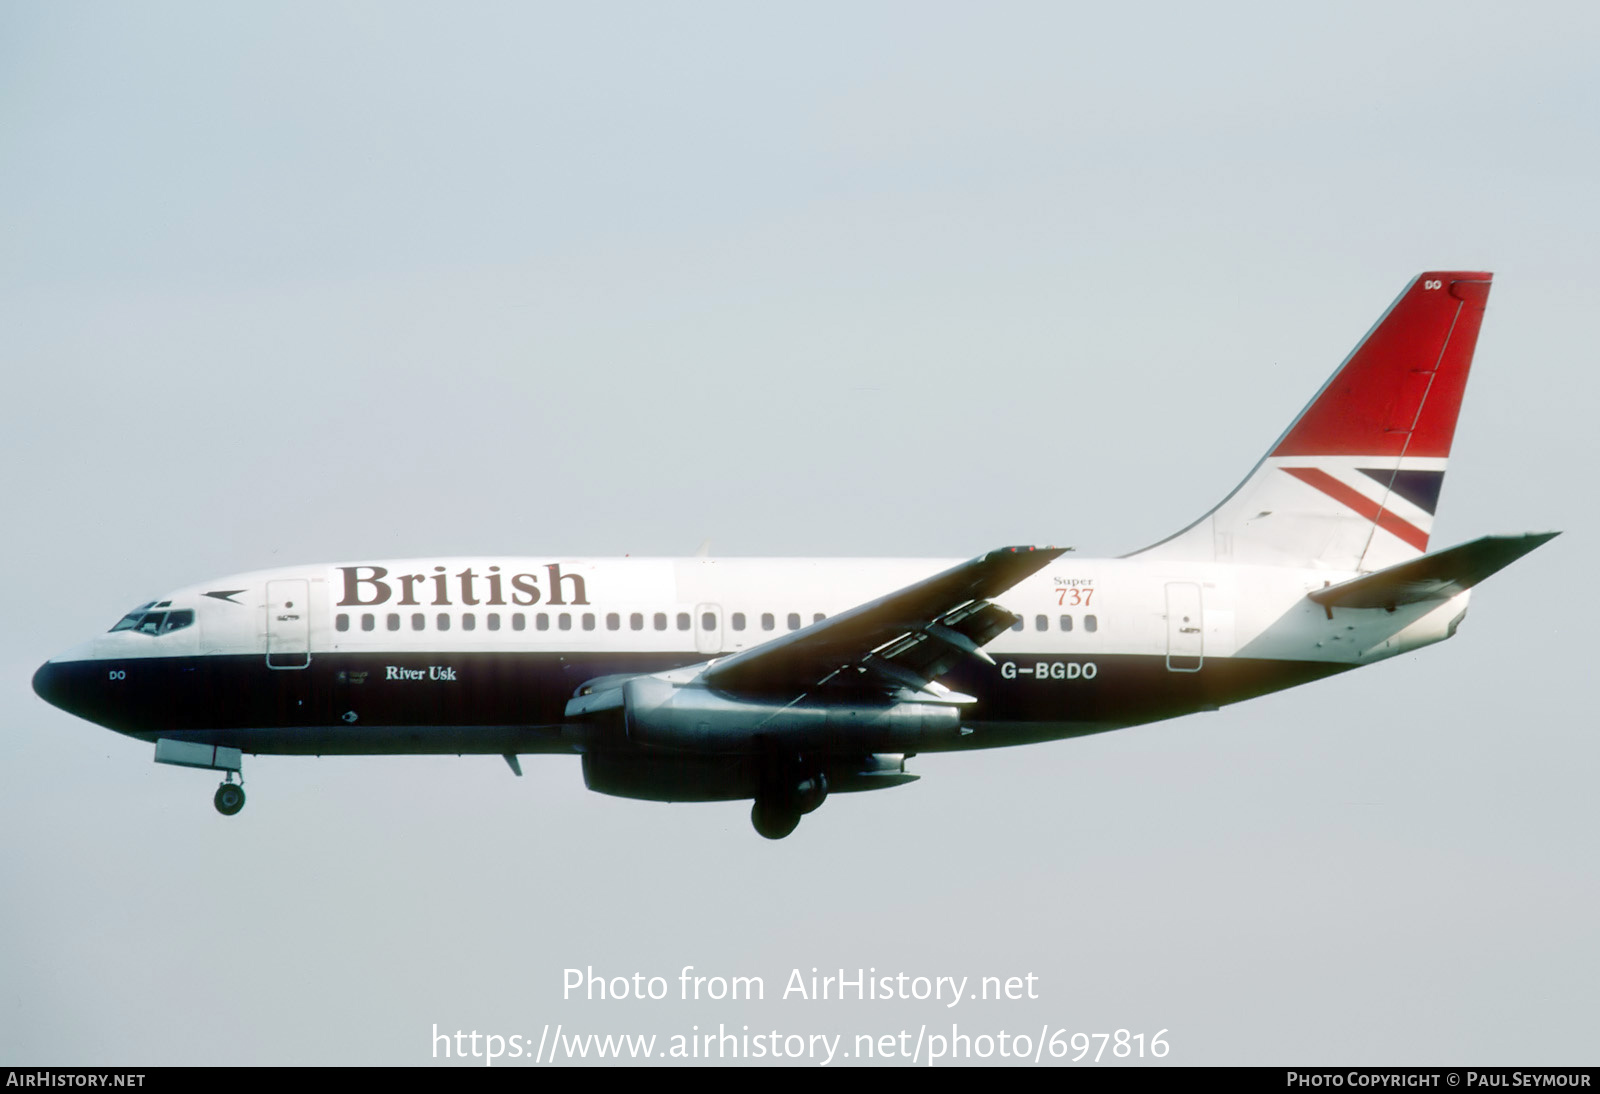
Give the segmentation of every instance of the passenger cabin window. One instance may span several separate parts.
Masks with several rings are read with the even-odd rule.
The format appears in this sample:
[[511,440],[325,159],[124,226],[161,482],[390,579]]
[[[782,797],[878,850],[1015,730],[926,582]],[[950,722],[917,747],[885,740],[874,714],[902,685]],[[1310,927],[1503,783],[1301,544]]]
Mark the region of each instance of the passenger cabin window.
[[524,613],[514,613],[512,616],[512,626],[514,631],[521,631],[525,630],[526,622]]
[[821,623],[826,617],[825,613],[818,612],[813,614],[813,623]]
[[690,613],[685,612],[681,612],[677,614],[677,629],[680,631],[686,631],[690,629],[691,621]]
[[634,631],[639,631],[643,629],[644,623],[643,613],[635,612],[630,614],[629,621],[630,629]]
[[463,614],[462,621],[462,628],[465,630],[474,630],[476,625],[475,613],[468,612]]
[[771,613],[763,613],[761,616],[761,626],[764,631],[770,631],[774,629],[775,625],[775,616]]
[[421,631],[425,629],[425,615],[422,613],[413,613],[411,620],[411,627],[413,631]]
[[446,613],[438,613],[436,619],[437,630],[446,631],[450,629],[451,623],[451,617]]
[[1023,617],[1017,616],[1010,629],[1013,631],[1020,632],[1024,629],[1024,622]]
[[386,628],[391,632],[400,630],[401,626],[401,621],[399,613],[388,613],[386,620]]
[[1096,615],[1086,615],[1084,618],[1084,629],[1091,633],[1097,631],[1098,625]]
[[486,620],[488,631],[499,631],[501,621],[498,613],[488,613]]
[[595,629],[596,621],[596,616],[592,613],[584,613],[582,617],[582,628],[586,631],[591,631]]
[[667,618],[666,613],[658,612],[653,615],[653,626],[656,631],[663,631],[667,629]]
[[371,613],[363,613],[361,620],[361,627],[363,631],[370,632],[375,629],[375,616]]
[[620,614],[613,612],[606,615],[606,626],[608,630],[615,631],[620,629]]
[[337,615],[335,622],[336,630],[340,632],[348,632],[350,623],[348,614],[341,613]]
[[740,613],[736,612],[731,615],[731,625],[733,630],[738,631],[744,631],[746,622],[744,613]]
[[799,613],[793,612],[787,614],[787,625],[789,630],[796,630],[800,628],[801,622],[801,617]]
[[1049,621],[1047,615],[1041,614],[1036,616],[1036,630],[1042,632],[1049,630]]
[[702,630],[708,632],[716,630],[717,626],[716,616],[714,612],[702,612],[701,627]]
[[541,631],[547,631],[549,628],[549,620],[548,613],[541,612],[536,614],[535,619],[536,630]]
[[572,626],[572,618],[570,613],[564,612],[558,614],[558,626],[561,631],[569,631]]

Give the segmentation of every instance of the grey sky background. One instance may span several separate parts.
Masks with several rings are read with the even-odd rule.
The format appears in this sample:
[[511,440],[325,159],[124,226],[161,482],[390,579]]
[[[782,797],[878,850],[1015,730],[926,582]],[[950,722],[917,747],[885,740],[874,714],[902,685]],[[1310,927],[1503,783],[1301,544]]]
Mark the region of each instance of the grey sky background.
[[[574,1032],[841,1032],[1166,1029],[1176,1063],[1594,1063],[1600,952],[1591,666],[1596,201],[1600,20],[1593,6],[1488,4],[1143,6],[1051,5],[15,4],[0,7],[0,455],[14,611],[0,642],[0,1064],[429,1063],[432,1027],[536,1036],[546,1021]],[[1059,745],[913,760],[915,786],[833,799],[781,844],[754,836],[745,804],[661,806],[589,795],[574,759],[529,759],[518,781],[498,758],[247,758],[250,805],[232,820],[214,814],[210,775],[152,765],[149,748],[47,708],[27,686],[37,664],[177,585],[278,564],[437,554],[687,554],[708,537],[719,554],[967,557],[1006,542],[1071,542],[1086,554],[1123,554],[1190,522],[1235,484],[1411,276],[1449,267],[1497,273],[1434,536],[1440,546],[1492,532],[1567,531],[1477,592],[1462,632],[1447,645],[1221,712]],[[1038,977],[1039,1000],[958,1006],[779,1000],[790,969]],[[759,1004],[562,1002],[563,968],[613,974],[764,976]]]

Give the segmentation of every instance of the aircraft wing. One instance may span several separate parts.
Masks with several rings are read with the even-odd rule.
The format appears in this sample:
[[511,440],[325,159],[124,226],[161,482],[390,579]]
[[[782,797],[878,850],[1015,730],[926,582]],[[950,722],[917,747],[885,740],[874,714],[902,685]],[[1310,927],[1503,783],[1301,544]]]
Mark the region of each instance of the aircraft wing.
[[1071,549],[1017,546],[997,549],[917,583],[794,632],[714,662],[700,677],[707,686],[722,691],[773,697],[802,695],[823,686],[883,689],[905,687],[920,690],[967,655],[989,661],[981,647],[1015,623],[1016,616],[990,601]]

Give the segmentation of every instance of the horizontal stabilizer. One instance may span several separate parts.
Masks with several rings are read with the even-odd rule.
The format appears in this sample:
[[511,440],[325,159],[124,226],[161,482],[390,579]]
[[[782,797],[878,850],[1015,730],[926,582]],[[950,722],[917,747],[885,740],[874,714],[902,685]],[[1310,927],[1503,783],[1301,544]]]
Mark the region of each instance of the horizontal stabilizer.
[[1308,598],[1326,607],[1395,609],[1399,605],[1447,600],[1472,587],[1561,533],[1549,532],[1506,536],[1489,536],[1311,592]]

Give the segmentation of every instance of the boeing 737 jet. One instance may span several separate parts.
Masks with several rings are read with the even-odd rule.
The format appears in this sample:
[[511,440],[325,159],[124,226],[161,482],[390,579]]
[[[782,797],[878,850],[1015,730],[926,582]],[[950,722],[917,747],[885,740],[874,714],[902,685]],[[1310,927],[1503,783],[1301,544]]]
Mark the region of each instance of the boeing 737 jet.
[[1430,271],[1412,281],[1245,480],[1204,517],[1159,543],[1121,558],[1086,559],[1058,547],[1004,546],[962,563],[949,560],[479,557],[365,560],[246,573],[176,590],[131,610],[107,632],[46,662],[33,677],[35,692],[54,706],[154,746],[154,761],[224,772],[214,806],[229,816],[243,807],[242,754],[481,754],[502,756],[517,775],[524,754],[579,755],[588,788],[609,795],[670,802],[753,799],[752,822],[762,836],[781,839],[832,793],[892,788],[917,779],[905,766],[914,753],[1038,743],[1112,730],[1219,707],[1370,664],[1454,635],[1474,585],[1557,534],[1492,535],[1430,554],[1430,535],[1492,275]]

